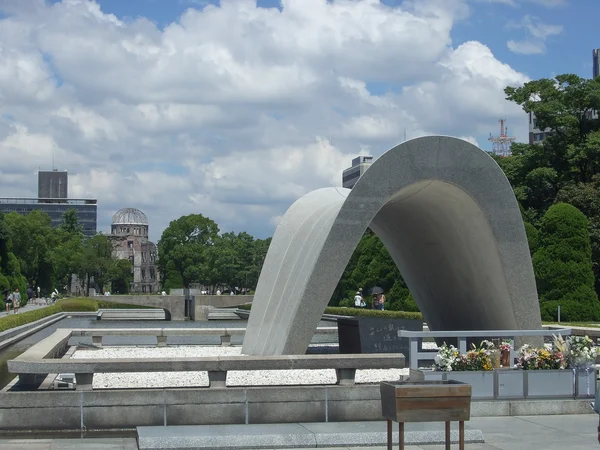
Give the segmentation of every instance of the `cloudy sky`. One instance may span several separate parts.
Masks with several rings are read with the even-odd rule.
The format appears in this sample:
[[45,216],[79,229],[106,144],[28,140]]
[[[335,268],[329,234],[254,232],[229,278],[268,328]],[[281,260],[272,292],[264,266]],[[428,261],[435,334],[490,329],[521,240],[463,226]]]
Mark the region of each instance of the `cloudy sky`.
[[341,172],[357,154],[378,155],[407,138],[428,134],[445,134],[463,137],[489,150],[488,133],[499,133],[498,118],[508,119],[509,132],[521,140],[527,140],[527,121],[520,109],[504,100],[503,87],[565,72],[591,77],[593,47],[600,47],[600,36],[595,32],[600,11],[599,0],[281,0],[96,0],[0,0],[0,196],[37,196],[37,169],[51,170],[53,158],[57,169],[69,171],[69,197],[98,199],[99,231],[108,232],[112,213],[123,207],[138,207],[150,217],[151,237],[156,241],[171,219],[197,212],[216,220],[222,231],[246,231],[260,238],[271,236],[279,218],[296,198],[316,188],[341,185]]

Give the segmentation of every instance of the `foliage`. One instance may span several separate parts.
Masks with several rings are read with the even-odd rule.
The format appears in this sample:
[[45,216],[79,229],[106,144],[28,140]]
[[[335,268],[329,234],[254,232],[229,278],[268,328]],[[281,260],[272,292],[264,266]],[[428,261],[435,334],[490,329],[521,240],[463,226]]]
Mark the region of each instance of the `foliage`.
[[[182,276],[186,285],[192,282],[201,280],[206,278],[206,267],[208,248],[212,246],[218,235],[219,229],[214,221],[199,214],[191,214],[172,221],[164,231],[158,244],[158,250],[159,258],[158,262],[159,270],[163,273],[167,274],[167,265],[170,260],[175,266]],[[170,280],[165,276],[165,284]]]
[[[392,318],[418,320],[423,320],[422,314],[418,312],[396,311],[384,310],[386,311],[367,309],[348,308],[340,307],[327,307],[324,313],[334,315],[360,317],[369,317]],[[237,306],[238,309],[251,310],[252,303],[242,304]]]
[[59,300],[56,304],[62,312],[74,312],[97,311],[98,307],[97,303],[91,298],[73,298],[71,299],[67,299]]
[[334,306],[352,306],[355,293],[359,288],[363,288],[365,295],[366,309],[372,308],[371,299],[368,293],[371,288],[377,286],[382,287],[386,295],[386,310],[400,310],[418,312],[419,310],[392,258],[379,238],[370,230],[370,229],[365,232],[353,254],[335,290],[329,305]]
[[[540,247],[533,256],[533,260],[543,319],[548,320],[557,316],[557,305],[561,304],[561,317],[565,320],[600,320],[600,303],[594,288],[594,276],[592,268],[590,239],[587,218],[574,206],[564,203],[560,203],[552,206],[545,214],[542,221],[539,236]],[[543,302],[554,302],[547,305]]]
[[0,332],[26,324],[60,312],[61,311],[58,305],[54,305],[47,307],[34,310],[33,311],[19,312],[19,314],[13,314],[0,318]]
[[166,270],[164,278],[165,280],[164,284],[164,288],[168,294],[170,290],[174,288],[184,288],[184,281],[180,271],[175,267],[175,261],[169,260],[166,266]]
[[85,312],[96,311],[100,308],[105,309],[109,308],[130,309],[146,309],[151,308],[146,306],[123,304],[101,300],[97,300],[90,298],[72,298],[57,301],[54,305],[30,311],[20,311],[19,314],[13,314],[0,318],[0,332],[22,325],[36,321],[56,313],[65,312]]
[[78,236],[76,235],[83,236],[83,227],[79,223],[76,209],[71,208],[64,212],[62,218],[62,223],[60,228],[68,234]]
[[[534,257],[534,265],[542,299],[542,314],[545,319],[556,317],[556,307],[560,298],[561,310],[568,314],[569,320],[597,320],[599,316],[590,289],[600,294],[600,119],[592,112],[600,110],[600,77],[594,80],[581,78],[575,75],[557,75],[554,79],[535,80],[518,87],[507,87],[505,91],[507,99],[521,106],[524,111],[533,113],[537,121],[537,128],[550,131],[551,136],[545,138],[541,145],[513,144],[511,157],[496,159],[512,184],[516,196],[521,205],[531,252]],[[566,253],[571,241],[581,242],[582,227],[578,225],[578,235],[570,238],[563,233],[564,245],[553,243],[554,249],[546,251],[542,236],[538,241],[535,230],[541,226],[546,211],[555,203],[568,203],[579,209],[588,218],[587,233],[591,241],[591,254],[585,249],[584,253],[577,248],[578,258],[590,259],[593,269],[594,283],[589,283],[589,271],[580,260],[568,262],[561,256],[555,265],[552,260],[554,254],[561,246]],[[569,303],[563,305],[567,291],[571,293]],[[572,302],[583,301],[580,312]],[[557,275],[558,279],[551,280],[551,274]],[[548,280],[552,286],[545,285]]]
[[86,240],[83,246],[83,256],[82,263],[79,268],[79,279],[85,279],[88,290],[87,294],[89,295],[90,278],[93,278],[98,288],[99,292],[103,292],[103,288],[110,279],[109,272],[114,262],[112,254],[113,250],[113,245],[106,235],[97,234]]
[[111,293],[116,294],[128,294],[130,284],[133,279],[132,274],[132,265],[130,260],[126,259],[117,259],[111,261],[110,265],[107,272],[107,280],[110,284]]
[[230,232],[219,235],[219,227],[210,219],[198,214],[192,214],[173,221],[164,231],[158,244],[159,268],[163,274],[163,288],[167,291],[173,288],[180,288],[194,283],[213,287],[212,291],[237,289],[246,292],[255,288],[270,241],[270,239],[265,240],[255,239],[246,232],[235,233]]
[[108,301],[100,299],[96,299],[95,301],[97,305],[97,309],[155,309],[154,307],[142,305],[128,304],[124,304],[113,302]]

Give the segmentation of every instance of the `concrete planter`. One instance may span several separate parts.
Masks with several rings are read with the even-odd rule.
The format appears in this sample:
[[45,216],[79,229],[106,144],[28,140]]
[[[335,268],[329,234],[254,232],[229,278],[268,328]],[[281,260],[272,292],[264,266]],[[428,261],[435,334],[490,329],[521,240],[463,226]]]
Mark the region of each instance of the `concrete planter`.
[[494,398],[494,384],[495,376],[494,371],[456,371],[452,372],[446,373],[446,380],[454,380],[469,384],[472,388],[472,399],[490,399]]
[[497,391],[496,395],[498,399],[523,399],[525,395],[524,370],[499,369],[501,370],[496,370],[497,382]]
[[494,371],[454,371],[450,372],[434,371],[423,371],[424,380],[429,381],[443,381],[454,380],[469,384],[472,388],[472,399],[490,399],[494,398],[495,376]]
[[585,368],[575,369],[575,374],[576,398],[588,398],[595,397],[596,393],[596,377],[597,377],[595,368],[591,367]]
[[424,380],[435,381],[455,380],[470,384],[472,388],[472,398],[479,400],[491,399],[506,400],[564,398],[591,398],[595,396],[596,390],[596,372],[594,368],[574,370],[570,369],[558,370],[531,370],[497,369],[493,371],[472,372],[468,371],[455,371],[451,372],[433,371],[421,371]]
[[525,378],[526,386],[526,398],[530,399],[539,398],[573,397],[575,384],[574,375],[573,371],[568,369],[561,370],[523,370]]
[[349,318],[338,318],[339,353],[353,354],[362,353],[403,353],[408,362],[410,351],[408,338],[402,338],[398,337],[398,330],[423,331],[423,320],[398,319],[371,317],[347,317]]

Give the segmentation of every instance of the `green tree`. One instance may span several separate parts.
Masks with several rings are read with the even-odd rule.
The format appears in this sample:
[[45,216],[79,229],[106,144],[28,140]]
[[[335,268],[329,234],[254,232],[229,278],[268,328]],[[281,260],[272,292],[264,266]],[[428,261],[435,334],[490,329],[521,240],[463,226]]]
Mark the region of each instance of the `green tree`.
[[113,259],[111,264],[108,269],[106,278],[108,283],[110,283],[111,294],[129,294],[130,285],[133,280],[132,273],[132,263],[127,259]]
[[176,220],[172,221],[164,231],[158,244],[158,251],[159,257],[158,264],[160,272],[167,274],[167,265],[171,260],[183,276],[185,285],[193,282],[200,283],[205,283],[207,276],[207,257],[210,248],[218,237],[219,229],[214,221],[199,214],[183,216]]
[[166,270],[164,278],[164,289],[169,293],[171,289],[178,288],[184,288],[184,282],[183,277],[181,273],[177,268],[174,261],[170,260],[166,266]]
[[549,208],[542,220],[539,236],[539,248],[534,255],[533,260],[543,320],[556,319],[558,305],[561,305],[561,315],[565,320],[576,321],[600,320],[600,303],[594,289],[594,275],[592,269],[590,240],[587,219],[583,213],[573,206],[565,203],[559,203]]
[[329,306],[348,306],[353,304],[353,298],[358,288],[362,288],[368,308],[372,302],[368,293],[372,287],[378,286],[384,289],[387,303],[386,308],[390,310],[402,310],[419,311],[397,267],[382,242],[369,228],[363,236],[352,256],[335,290]]
[[109,281],[108,274],[114,260],[112,255],[113,249],[113,245],[110,241],[107,236],[101,234],[97,234],[84,242],[83,250],[82,263],[79,270],[79,278],[86,281],[87,290],[85,295],[89,295],[90,282],[93,278],[97,289],[103,293],[105,284]]
[[34,282],[45,290],[52,290],[53,268],[51,258],[51,250],[56,244],[56,232],[52,229],[50,217],[41,211],[33,211],[26,215],[11,213],[5,215],[5,223],[8,229],[13,252],[19,261],[22,273],[29,282]]
[[70,208],[63,214],[62,218],[62,222],[60,228],[66,232],[72,235],[78,235],[83,236],[83,227],[79,223],[79,221],[76,209]]

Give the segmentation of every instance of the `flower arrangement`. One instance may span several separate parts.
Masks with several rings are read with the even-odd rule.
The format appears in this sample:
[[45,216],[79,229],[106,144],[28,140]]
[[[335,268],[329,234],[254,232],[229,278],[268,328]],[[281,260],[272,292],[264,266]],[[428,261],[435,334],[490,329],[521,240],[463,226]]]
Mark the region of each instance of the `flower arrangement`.
[[[553,343],[548,343],[540,348],[535,348],[527,344],[520,347],[516,367],[525,370],[537,370],[564,369],[574,367],[588,367],[593,364],[596,358],[600,353],[600,348],[595,346],[593,340],[586,336],[569,336],[566,340],[559,336],[553,336]],[[444,371],[490,371],[499,365],[498,357],[502,354],[502,365],[508,367],[510,353],[513,349],[513,343],[509,341],[504,341],[496,347],[491,341],[483,340],[479,347],[474,346],[465,354],[461,354],[455,346],[448,346],[444,343],[435,357],[435,370]]]
[[503,341],[499,346],[499,350],[502,352],[509,352],[513,350],[513,342],[511,341]]
[[587,336],[570,336],[568,343],[569,354],[568,355],[570,365],[576,367],[588,366],[594,363],[599,351],[598,347],[595,346],[592,339]]
[[483,341],[478,349],[473,343],[472,349],[465,354],[461,354],[454,346],[448,346],[444,342],[434,360],[435,364],[435,370],[448,371],[490,371],[494,369],[493,354],[497,352],[493,343],[489,341]]
[[564,354],[554,347],[550,349],[545,348],[536,349],[526,344],[519,351],[519,356],[517,364],[518,368],[525,370],[563,369],[567,368],[567,362]]

